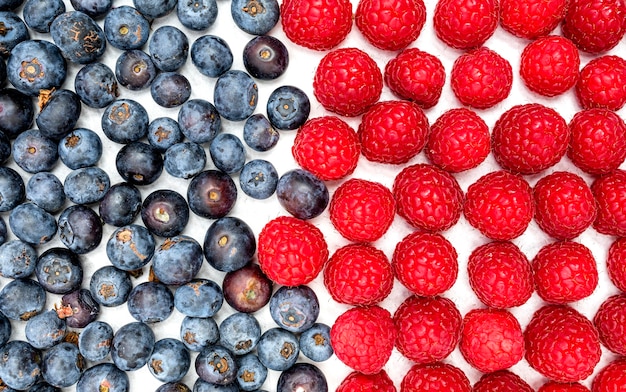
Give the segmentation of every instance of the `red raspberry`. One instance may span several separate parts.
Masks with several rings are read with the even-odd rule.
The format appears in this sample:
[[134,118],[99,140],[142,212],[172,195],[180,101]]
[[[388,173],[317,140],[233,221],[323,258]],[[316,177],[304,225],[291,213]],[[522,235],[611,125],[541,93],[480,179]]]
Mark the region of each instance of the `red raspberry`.
[[489,307],[496,308],[509,308],[522,305],[529,300],[534,290],[532,268],[526,255],[513,242],[490,242],[474,249],[469,256],[467,266],[469,282],[471,287],[482,303]]
[[379,303],[389,295],[392,289],[394,276],[390,262],[382,251],[369,245],[361,244],[351,244],[338,249],[330,258],[324,270],[324,284],[328,291],[335,301],[346,304],[355,305],[373,305]]
[[604,346],[614,353],[622,356],[626,355],[626,294],[622,294],[614,295],[608,298],[601,304],[596,313],[593,322],[599,333],[600,340]]
[[292,153],[297,163],[303,168],[325,181],[342,179],[354,171],[357,165],[361,150],[358,137],[354,129],[344,121],[335,116],[324,116],[307,120],[297,132],[292,148]]
[[437,37],[449,46],[456,49],[465,50],[472,49],[483,45],[493,34],[498,26],[499,8],[497,0],[482,0],[478,1],[466,0],[438,0],[434,10],[433,21],[434,29]]
[[458,274],[458,255],[453,245],[446,238],[439,234],[427,233],[416,231],[409,234],[396,244],[392,258],[393,273],[401,284],[415,294],[423,296],[433,296],[441,294],[451,288],[455,282]]
[[494,126],[492,133],[492,146],[494,157],[502,168],[521,174],[536,174],[558,163],[565,154],[567,150],[570,134],[567,122],[563,118],[555,109],[536,103],[518,104],[507,110],[499,117]]
[[363,114],[358,130],[358,134],[361,144],[361,151],[364,157],[370,161],[391,164],[404,164],[414,157],[422,150],[428,139],[429,127],[428,118],[418,105],[409,101],[392,100],[377,102]]
[[268,222],[259,233],[257,251],[259,265],[265,274],[276,283],[288,286],[295,286],[309,283],[320,273],[329,256],[327,244],[321,231],[315,226],[309,222],[288,216],[280,216]]
[[406,167],[395,177],[392,191],[397,204],[397,214],[406,219],[408,223],[417,228],[425,231],[434,232],[444,231],[453,226],[459,219],[462,211],[463,193],[456,179],[449,173],[430,164],[416,164]]
[[438,102],[442,92],[445,81],[445,70],[443,64],[438,58],[431,54],[413,47],[403,50],[386,64],[384,71],[384,81],[394,95],[399,98],[413,101],[421,107],[425,109],[435,106]]
[[500,0],[500,24],[505,30],[514,35],[526,39],[533,40],[548,34],[554,30],[563,19],[567,10],[569,0]]
[[563,35],[571,40],[583,51],[596,54],[610,50],[618,44],[626,32],[626,3],[622,0],[570,0],[568,5],[566,14],[563,21],[562,30]]
[[329,207],[330,220],[337,231],[348,240],[355,242],[374,242],[385,234],[394,220],[396,203],[390,190],[380,183],[360,179],[352,178],[346,181],[337,188],[331,199]]
[[574,173],[562,171],[556,171],[539,179],[535,185],[533,194],[536,208],[534,217],[536,222],[543,231],[554,238],[560,240],[570,240],[576,237],[591,226],[596,216],[596,203],[590,188],[582,177]]
[[527,45],[522,52],[520,62],[520,76],[528,89],[538,94],[549,97],[560,95],[572,88],[579,78],[580,58],[577,47],[568,39],[561,36],[552,35],[539,38]]
[[626,236],[626,170],[617,169],[611,173],[597,179],[592,183],[591,188],[597,203],[598,213],[596,219],[593,224],[594,229],[603,234],[612,235],[622,237]]
[[365,52],[357,48],[340,48],[329,52],[321,60],[315,72],[313,83],[313,91],[314,95],[324,108],[332,112],[349,117],[357,116],[363,113],[372,105],[378,101],[382,92],[383,83],[381,70],[373,59]]
[[502,370],[482,375],[480,379],[475,383],[472,392],[534,392],[534,389],[529,384],[516,374],[508,370]]
[[401,383],[401,392],[439,392],[443,391],[450,392],[470,392],[471,388],[470,381],[461,369],[453,365],[446,363],[434,363],[432,364],[416,364],[412,366],[404,377]]
[[616,111],[622,108],[626,102],[626,60],[620,57],[613,55],[605,55],[590,60],[582,69],[575,87],[576,96],[580,104],[584,109],[595,108],[603,108]]
[[591,375],[601,356],[601,349],[597,331],[590,320],[574,309],[565,305],[545,305],[534,313],[524,332],[526,347],[525,357],[530,366],[546,377],[555,381],[564,382],[572,382],[582,380]]
[[592,294],[598,283],[598,273],[594,256],[585,245],[570,241],[561,241],[547,244],[540,249],[531,263],[533,268],[535,287],[538,294],[544,301],[554,303],[563,304],[580,300]]
[[329,50],[340,44],[348,35],[352,27],[352,3],[348,0],[284,0],[281,7],[281,24],[287,38],[299,45],[316,50]]
[[392,381],[384,369],[379,372],[371,375],[367,375],[357,372],[353,372],[348,375],[337,388],[335,392],[365,392],[369,391],[382,392],[396,392],[396,389]]
[[434,363],[447,357],[454,349],[459,342],[462,323],[462,316],[453,301],[443,297],[428,297],[410,296],[403,301],[395,312],[393,318],[397,331],[396,347],[401,354],[412,361],[419,363]]
[[592,382],[591,387],[591,392],[611,392],[623,390],[623,386],[626,385],[626,358],[618,357],[604,367],[597,373]]
[[534,205],[532,190],[527,181],[523,177],[503,170],[491,172],[481,177],[469,186],[465,198],[463,209],[465,217],[469,223],[487,237],[496,240],[510,240],[520,236],[525,231],[533,217]]
[[430,129],[430,135],[425,149],[425,153],[430,162],[444,170],[453,173],[464,171],[476,167],[486,159],[490,151],[490,135],[489,128],[483,119],[476,113],[466,108],[455,108],[444,112],[432,125]]
[[383,50],[397,51],[405,48],[417,39],[426,21],[426,8],[423,0],[360,0],[354,16],[356,26],[369,42],[376,47]]
[[374,374],[380,372],[391,356],[397,334],[391,314],[385,309],[374,305],[369,307],[359,307],[351,308],[338,316],[330,331],[331,344],[338,359],[354,370],[366,374]]
[[552,381],[548,381],[539,388],[537,392],[589,392],[588,388],[579,383],[560,383]]
[[626,158],[626,124],[620,116],[609,110],[596,108],[579,111],[575,114],[569,124],[571,136],[569,148],[567,154],[573,164],[588,174],[597,175],[607,174],[620,166]]
[[609,247],[606,265],[607,272],[612,283],[622,292],[626,292],[626,238],[618,238]]
[[509,62],[494,51],[484,46],[465,53],[460,56],[454,61],[451,72],[451,85],[454,95],[463,105],[479,109],[486,109],[492,107],[507,98],[511,90],[513,78],[512,68]]

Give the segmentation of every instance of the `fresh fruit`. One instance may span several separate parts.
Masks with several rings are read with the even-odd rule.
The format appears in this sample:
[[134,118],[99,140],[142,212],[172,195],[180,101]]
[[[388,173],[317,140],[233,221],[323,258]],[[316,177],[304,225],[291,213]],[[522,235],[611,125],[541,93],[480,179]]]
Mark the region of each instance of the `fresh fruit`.
[[328,360],[334,353],[330,340],[330,326],[326,324],[317,322],[310,327],[300,333],[299,338],[299,344],[301,352],[304,356],[315,362],[322,362]]
[[253,315],[246,313],[235,312],[226,317],[219,325],[220,344],[231,351],[236,355],[241,356],[252,352],[256,347],[260,339],[262,332],[261,327],[258,321]]
[[257,263],[250,263],[239,269],[225,273],[222,285],[224,300],[237,311],[250,313],[259,310],[268,303],[272,294],[272,282],[262,271]]
[[237,199],[237,188],[232,177],[221,171],[212,169],[201,172],[192,178],[188,185],[187,192],[187,200],[189,204],[189,209],[198,216],[210,219],[218,219],[227,215],[233,208]]
[[289,85],[282,85],[273,90],[270,95],[267,102],[266,109],[267,117],[274,128],[281,130],[295,130],[302,126],[307,120],[309,116],[311,108],[310,100],[305,92],[297,87]]
[[368,375],[355,371],[352,372],[346,376],[336,390],[338,392],[350,392],[371,391],[371,390],[383,392],[396,392],[396,389],[391,379],[385,370],[381,370],[380,372]]
[[605,0],[601,1],[591,0],[574,0],[569,3],[562,26],[562,34],[573,41],[581,51],[596,54],[608,51],[617,45],[626,32],[626,23],[624,23],[624,15],[626,15],[626,4],[618,0]]
[[320,369],[315,365],[308,363],[296,363],[290,368],[280,374],[277,384],[277,392],[289,392],[297,390],[303,390],[309,392],[324,392],[328,390],[326,378]]
[[579,383],[561,383],[552,381],[548,381],[539,387],[538,392],[589,392],[588,388]]
[[199,31],[205,30],[212,26],[216,22],[218,10],[216,0],[203,0],[196,3],[190,2],[186,2],[176,5],[176,15],[179,22],[185,27],[192,30]]
[[474,392],[533,392],[534,390],[529,384],[516,374],[509,370],[500,370],[495,372],[483,374],[475,384],[472,390]]
[[626,239],[622,238],[618,238],[612,242],[609,248],[606,263],[606,268],[611,281],[621,292],[626,292]]
[[258,35],[250,40],[243,49],[243,60],[244,66],[250,75],[255,78],[263,80],[273,80],[284,74],[288,66],[289,60],[289,54],[285,45],[278,39],[270,35]]
[[592,225],[595,230],[603,234],[618,236],[622,237],[626,235],[626,217],[624,214],[624,206],[626,202],[626,198],[623,191],[626,184],[626,171],[618,169],[597,179],[591,184],[591,189],[597,202],[598,212],[596,219]]
[[456,49],[465,50],[472,49],[483,45],[493,34],[498,26],[499,5],[498,1],[492,0],[471,1],[465,0],[439,0],[435,7],[433,17],[433,26],[437,37],[449,46]]
[[151,271],[158,281],[167,285],[179,286],[191,282],[199,272],[203,264],[203,250],[199,242],[193,237],[184,234],[165,239],[161,245],[157,247],[151,261]]
[[472,390],[470,382],[463,370],[456,366],[448,363],[440,362],[430,364],[416,364],[412,366],[402,380],[401,385],[400,392],[430,392],[446,390],[452,392],[469,392]]
[[580,74],[575,86],[575,92],[579,103],[583,109],[598,108],[605,108],[614,111],[621,109],[626,103],[626,59],[615,55],[606,55],[593,58],[580,70]]
[[558,26],[565,17],[569,2],[568,0],[552,0],[548,1],[528,0],[500,0],[500,25],[508,32],[518,37],[530,40],[534,40],[550,33]]
[[[242,30],[250,34],[260,36],[269,33],[278,23],[280,16],[280,6],[277,0],[236,0],[231,2],[231,15],[236,25]],[[216,10],[215,14],[218,15]]]
[[325,210],[329,203],[330,198],[328,189],[325,183],[313,174],[303,169],[296,168],[284,173],[278,180],[276,188],[276,195],[280,205],[289,213],[298,219],[307,220],[317,217]]
[[624,327],[626,320],[626,294],[617,294],[609,297],[602,302],[597,310],[593,319],[593,322],[598,331],[601,343],[612,352],[623,356],[626,352],[626,331]]
[[270,315],[274,322],[280,327],[291,332],[298,334],[311,327],[316,322],[320,312],[320,304],[318,298],[313,289],[306,285],[300,285],[291,287],[283,286],[279,287],[272,295],[269,302],[269,307]]
[[618,358],[613,360],[600,369],[592,381],[591,388],[591,392],[608,392],[625,385],[626,379],[626,359]]
[[246,119],[255,111],[258,101],[258,87],[255,81],[247,72],[232,69],[225,72],[218,77],[215,84],[213,94],[213,101],[219,115],[228,120],[233,121],[242,121]]
[[280,327],[268,328],[262,335],[257,345],[257,354],[261,363],[269,369],[277,371],[285,371],[294,365],[298,358],[300,350],[298,338],[294,333]]
[[[229,133],[220,133],[210,142],[209,151],[211,159],[216,168],[228,174],[235,174],[240,172],[246,161],[246,155],[245,148],[242,141],[237,135]],[[201,169],[205,169],[203,165]],[[195,159],[198,161],[201,159]]]

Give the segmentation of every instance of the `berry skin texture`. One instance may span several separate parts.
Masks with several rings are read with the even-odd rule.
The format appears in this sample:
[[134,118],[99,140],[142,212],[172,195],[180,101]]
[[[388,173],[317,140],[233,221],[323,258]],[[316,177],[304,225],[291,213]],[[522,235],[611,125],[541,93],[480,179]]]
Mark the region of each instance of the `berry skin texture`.
[[497,0],[482,0],[478,1],[460,0],[438,0],[434,12],[433,19],[434,31],[438,38],[450,47],[461,50],[467,50],[482,46],[493,34],[498,26],[499,12],[499,5]]
[[452,173],[457,173],[477,167],[487,158],[491,149],[490,133],[488,125],[476,112],[466,108],[455,108],[447,111],[437,118],[430,128],[430,135],[424,151],[430,162],[440,168]]
[[354,16],[356,27],[370,43],[379,49],[393,51],[402,50],[417,39],[426,21],[426,8],[423,0],[360,0]]
[[453,365],[446,363],[439,362],[431,364],[416,364],[411,367],[401,382],[401,392],[437,392],[441,391],[456,392],[469,392],[472,390],[469,379],[461,369]]
[[558,240],[570,240],[575,238],[587,229],[594,222],[597,212],[595,200],[590,188],[582,177],[574,173],[563,171],[556,171],[539,179],[535,185],[533,191],[535,203],[535,220],[538,225],[545,233]]
[[603,234],[622,237],[626,236],[626,171],[618,169],[613,172],[597,179],[592,183],[591,188],[597,203],[598,211],[597,217],[592,226],[597,231]]
[[589,392],[588,388],[579,383],[561,383],[552,381],[548,381],[539,388],[536,392]]
[[330,201],[329,212],[331,222],[336,230],[345,238],[354,242],[373,242],[381,238],[387,231],[393,222],[396,210],[396,203],[392,193],[388,188],[379,183],[355,178],[351,178],[342,183],[335,191]]
[[441,61],[435,56],[429,53],[413,47],[405,49],[389,60],[384,69],[384,79],[385,83],[396,97],[414,102],[424,109],[431,108],[437,104],[441,95],[445,81],[445,70]]
[[462,211],[463,193],[456,179],[449,173],[430,164],[415,164],[406,167],[395,177],[392,190],[397,206],[397,213],[413,227],[430,232],[440,232],[448,229],[458,222]]
[[525,357],[530,366],[549,379],[560,382],[573,382],[582,380],[590,376],[599,360],[601,355],[600,343],[597,331],[590,320],[574,309],[565,305],[544,305],[534,313],[524,332],[526,348]]
[[295,286],[308,283],[320,273],[329,256],[327,244],[321,231],[311,223],[289,216],[280,216],[269,221],[259,233],[257,251],[259,265],[265,274],[276,283],[288,286]]
[[396,347],[403,356],[416,363],[434,363],[447,357],[456,347],[461,337],[462,317],[455,304],[449,299],[442,297],[428,297],[410,296],[405,299],[395,311],[393,319],[397,332]]
[[525,231],[533,217],[534,209],[532,190],[527,181],[522,177],[504,170],[489,172],[468,187],[463,206],[464,215],[470,224],[488,238],[495,240],[511,240],[518,237]]
[[282,3],[280,10],[280,19],[283,30],[288,39],[301,46],[311,49],[320,51],[333,49],[344,40],[352,29],[352,3],[348,0],[287,0]]
[[562,34],[573,41],[580,50],[593,54],[605,52],[615,47],[626,33],[626,3],[621,0],[571,0],[568,5],[564,20],[562,26]]
[[502,168],[520,174],[536,174],[558,163],[566,153],[570,136],[570,132],[567,123],[556,110],[538,103],[518,104],[505,111],[497,120],[492,131],[492,146],[494,157]]
[[610,246],[608,252],[606,263],[606,268],[611,281],[621,292],[626,292],[626,238],[617,238]]
[[354,370],[367,375],[375,374],[380,372],[391,356],[397,334],[391,314],[385,309],[374,305],[369,307],[357,307],[351,308],[338,316],[330,331],[331,344],[338,359]]
[[484,374],[473,386],[472,392],[534,392],[534,389],[529,384],[516,374],[508,370],[500,370],[492,373]]
[[428,119],[423,110],[414,102],[399,100],[377,102],[363,114],[358,129],[358,135],[361,145],[361,151],[364,157],[370,161],[391,164],[404,164],[416,156],[424,147],[427,141],[429,132],[429,124]]
[[500,0],[500,25],[508,32],[518,37],[533,40],[546,35],[553,31],[564,18],[569,1],[565,0]]
[[392,265],[394,274],[401,284],[415,294],[423,296],[435,296],[443,293],[452,287],[458,277],[458,256],[454,247],[446,238],[439,234],[427,233],[416,231],[409,234],[396,244],[392,258]]
[[365,52],[357,48],[339,48],[329,52],[321,59],[315,72],[313,83],[313,92],[315,97],[322,105],[327,110],[337,114],[352,117],[362,114],[379,99],[382,92],[383,82],[382,72],[374,60]]
[[370,245],[360,244],[349,244],[337,250],[330,258],[324,269],[324,284],[328,291],[335,301],[346,304],[361,306],[367,306],[379,303],[389,295],[393,286],[393,272],[388,259],[382,251]]
[[396,392],[396,389],[391,379],[384,369],[379,372],[371,375],[366,375],[355,371],[349,374],[341,383],[336,390],[336,392],[363,392],[367,391],[388,392]]
[[626,102],[626,59],[615,55],[606,55],[592,59],[581,69],[579,77],[575,86],[575,90],[576,96],[581,107],[585,109],[594,108],[603,108],[616,111],[622,108]]
[[344,121],[335,116],[324,116],[307,120],[298,130],[292,148],[292,153],[297,163],[304,169],[312,173],[324,181],[341,179],[350,174],[355,170],[361,150],[361,146],[357,135],[354,129]]
[[555,35],[551,35],[538,38],[527,45],[522,52],[520,62],[520,74],[523,82],[528,89],[542,96],[553,97],[564,93],[575,86],[579,76],[580,58],[577,47],[567,38]]
[[593,319],[593,322],[598,331],[601,343],[612,352],[622,356],[626,354],[626,294],[622,293],[607,298],[599,307]]
[[591,392],[604,392],[619,391],[626,383],[626,358],[617,358],[604,367],[597,373],[592,382],[591,387]]

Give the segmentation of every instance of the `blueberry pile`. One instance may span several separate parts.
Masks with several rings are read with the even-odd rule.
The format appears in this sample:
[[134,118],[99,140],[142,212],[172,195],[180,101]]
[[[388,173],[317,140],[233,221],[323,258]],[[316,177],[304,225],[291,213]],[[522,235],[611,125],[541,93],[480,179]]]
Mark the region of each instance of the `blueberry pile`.
[[[139,0],[117,5],[110,0],[0,0],[0,255],[0,391],[110,391],[147,390],[146,376],[162,391],[290,391],[298,384],[313,392],[327,390],[327,380],[316,363],[331,359],[330,329],[320,316],[320,300],[309,286],[279,287],[267,278],[255,262],[257,225],[248,224],[236,200],[244,199],[255,208],[251,221],[266,221],[273,216],[264,212],[279,208],[307,220],[319,215],[327,207],[329,195],[324,183],[299,170],[287,171],[271,163],[267,152],[278,146],[281,134],[298,129],[309,117],[311,106],[306,91],[280,81],[290,65],[287,47],[272,34],[279,20],[278,0],[234,0],[224,5],[215,0]],[[220,35],[224,29],[238,29],[240,36]]]

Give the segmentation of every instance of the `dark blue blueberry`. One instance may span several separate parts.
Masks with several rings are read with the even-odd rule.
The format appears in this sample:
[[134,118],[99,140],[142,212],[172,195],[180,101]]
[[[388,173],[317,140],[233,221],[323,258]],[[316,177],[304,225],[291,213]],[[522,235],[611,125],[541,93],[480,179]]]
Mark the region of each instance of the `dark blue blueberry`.
[[177,17],[182,25],[192,30],[199,31],[205,30],[212,26],[216,20],[218,15],[218,8],[216,0],[178,0],[177,5]]
[[302,332],[299,337],[299,345],[302,354],[314,362],[321,362],[327,360],[333,355],[334,351],[331,345],[330,336],[330,327],[323,323],[315,323],[310,327]]
[[143,226],[135,224],[131,224],[117,228],[112,234],[107,241],[106,248],[106,254],[113,266],[123,271],[132,271],[140,269],[149,263],[153,256],[156,248],[156,242],[149,230]]
[[89,290],[85,289],[79,289],[62,296],[61,301],[61,305],[57,310],[60,316],[65,319],[68,327],[73,328],[83,328],[95,320],[98,316],[100,312],[100,306],[93,298]]
[[10,167],[0,166],[0,212],[4,212],[12,210],[24,201],[26,196],[24,181],[18,172]]
[[27,27],[23,20],[13,11],[0,11],[0,56],[6,59],[17,44],[30,38],[30,35]]
[[240,390],[236,382],[229,383],[231,384],[222,385],[211,383],[205,381],[198,377],[194,383],[193,392],[240,392]]
[[273,148],[278,142],[280,134],[273,127],[265,115],[260,113],[257,113],[252,115],[245,121],[243,131],[243,139],[246,144],[255,151],[264,152]]
[[266,108],[268,118],[274,127],[280,130],[295,130],[304,124],[309,116],[311,107],[309,99],[305,92],[295,86],[285,85],[277,88],[271,93],[267,103]]
[[233,0],[231,3],[231,15],[236,25],[243,31],[253,35],[264,35],[274,28],[278,21],[280,16],[280,8],[277,0]]
[[104,197],[110,186],[110,179],[106,171],[97,166],[90,166],[73,170],[67,175],[64,181],[64,191],[68,199],[74,203],[79,204],[90,204],[98,202]]
[[136,141],[146,136],[149,123],[148,113],[143,105],[136,101],[131,99],[118,99],[108,106],[103,113],[101,120],[102,130],[109,139],[117,143],[126,144]]
[[147,133],[148,142],[163,153],[170,147],[178,143],[183,141],[183,135],[177,121],[169,117],[157,117],[149,123],[148,134]]
[[187,373],[190,367],[191,361],[191,355],[185,346],[180,340],[172,338],[165,338],[155,342],[154,348],[147,364],[150,372],[157,380],[166,383],[180,381]]
[[230,384],[235,381],[238,369],[235,356],[231,351],[220,345],[216,344],[205,348],[197,355],[195,362],[195,368],[197,373],[200,378],[207,382],[222,385]]
[[0,348],[0,378],[8,387],[19,390],[25,390],[36,384],[41,378],[41,365],[42,355],[41,351],[33,347],[30,343],[20,340],[12,340]]
[[38,255],[35,247],[21,240],[11,240],[0,245],[0,276],[13,279],[25,278],[29,276],[35,271]]
[[201,245],[192,237],[185,235],[179,235],[173,237],[167,238],[156,250],[152,259],[152,271],[158,280],[163,283],[169,285],[182,285],[191,282],[199,272],[204,260]]
[[18,90],[26,95],[37,96],[41,90],[43,90],[61,87],[67,76],[67,65],[60,48],[53,43],[45,40],[26,40],[16,45],[13,49],[7,61],[7,77],[10,83]]
[[141,209],[141,194],[137,187],[126,182],[118,183],[111,186],[99,204],[99,215],[104,222],[111,225],[119,227],[133,223],[140,213]]
[[255,391],[261,387],[267,378],[268,370],[260,361],[255,353],[250,353],[237,359],[238,363],[237,383],[242,391]]
[[86,128],[76,128],[60,140],[58,146],[59,159],[69,168],[73,170],[97,165],[103,153],[103,146],[100,136],[95,132]]
[[104,21],[104,32],[108,42],[117,49],[124,50],[140,49],[146,44],[149,38],[150,30],[150,23],[147,18],[134,8],[127,5],[121,5],[110,10],[107,14]]
[[87,392],[100,391],[104,389],[108,392],[128,392],[130,389],[130,384],[128,376],[125,371],[121,370],[113,364],[104,362],[94,365],[84,371],[76,386],[76,392]]
[[35,272],[38,281],[45,290],[51,293],[58,294],[65,294],[77,290],[81,286],[83,278],[83,268],[81,262],[76,254],[67,248],[61,247],[53,247],[48,249],[38,257],[36,265]]
[[185,383],[178,381],[180,382],[168,382],[161,385],[154,391],[156,392],[192,392],[192,391]]
[[196,215],[211,219],[217,219],[226,216],[234,206],[237,198],[237,189],[235,183],[229,175],[219,170],[205,170],[191,179],[187,191],[187,198],[190,208]]
[[65,3],[61,0],[27,0],[24,2],[23,13],[24,23],[31,29],[40,33],[50,33],[50,26],[55,18],[66,11]]
[[261,336],[261,328],[259,323],[255,317],[248,313],[244,313],[236,312],[224,319],[219,326],[220,340],[220,344],[230,350],[236,355],[244,355],[251,352],[256,346]]
[[64,245],[77,254],[84,254],[90,252],[100,244],[103,233],[102,223],[97,213],[89,207],[82,205],[72,205],[61,212],[58,221],[59,238]]
[[81,375],[85,368],[85,363],[83,358],[79,351],[77,345],[67,342],[62,342],[54,346],[44,352],[41,365],[43,379],[51,385],[61,388],[69,387],[77,383]]
[[190,99],[181,106],[178,113],[178,121],[181,131],[189,140],[200,144],[210,142],[221,130],[221,118],[215,106],[209,102],[203,99]]
[[[42,286],[35,280],[27,278],[13,279],[5,285],[0,292],[0,311],[8,318],[12,320],[20,320],[25,321],[42,312],[46,303],[46,292]],[[3,378],[0,373],[0,378]]]
[[229,70],[218,77],[214,89],[214,104],[219,114],[228,120],[235,121],[243,121],[253,113],[256,108],[258,101],[258,87],[256,83],[248,73],[238,70]]
[[209,227],[205,235],[203,246],[204,255],[208,263],[214,268],[220,271],[229,272],[237,270],[245,266],[254,256],[256,249],[256,242],[254,233],[248,224],[239,218],[231,216],[225,216],[214,221]]
[[219,285],[215,282],[209,279],[197,278],[177,288],[174,295],[175,306],[178,311],[186,316],[204,318],[213,317],[221,309],[223,302],[223,293]]
[[115,69],[115,75],[120,85],[132,91],[138,91],[149,87],[157,75],[158,71],[151,57],[145,51],[138,49],[131,49],[121,53],[116,62]]
[[55,174],[48,172],[39,172],[30,177],[26,185],[26,198],[48,212],[55,213],[62,209],[66,201],[66,197],[62,183]]
[[111,348],[111,357],[116,367],[123,371],[134,371],[143,367],[147,362],[153,350],[155,342],[155,336],[151,327],[142,322],[131,322],[120,327],[114,335]]
[[127,301],[127,307],[132,317],[141,322],[148,323],[154,323],[161,322],[168,318],[172,313],[174,309],[174,296],[171,291],[164,283],[148,281],[135,286],[131,291]]
[[252,313],[257,311],[264,307],[269,301],[272,294],[273,283],[263,272],[257,263],[250,263],[245,266],[234,271],[227,272],[223,279],[222,286],[226,302],[237,311],[241,312]]
[[[4,346],[10,339],[12,330],[12,327],[11,322],[4,314],[0,313],[0,347]],[[216,331],[217,329],[217,324],[216,326]]]
[[68,11],[56,17],[50,26],[50,34],[55,44],[59,47],[65,58],[74,63],[83,64],[90,63],[97,60],[104,54],[106,47],[106,39],[102,28],[88,15],[80,11]]
[[171,146],[167,149],[164,155],[164,167],[167,172],[174,177],[186,179],[190,178],[203,171],[206,165],[206,153],[203,146],[197,143],[191,142],[182,142]]
[[320,310],[319,301],[314,291],[309,287],[305,285],[291,287],[285,286],[280,287],[272,296],[269,303],[270,314],[272,318],[278,326],[294,333],[300,333],[311,327],[316,321],[319,315]]
[[311,173],[303,169],[294,169],[285,173],[279,178],[276,190],[277,197],[280,204],[285,210],[297,218],[307,220],[320,215],[326,208],[329,202],[329,192],[324,182]]
[[218,169],[226,173],[231,174],[238,173],[243,167],[245,163],[246,157],[245,149],[241,140],[236,135],[229,133],[220,133],[211,142],[209,148],[210,155],[213,162]]
[[111,307],[118,306],[126,302],[132,288],[132,283],[129,273],[111,265],[107,265],[99,268],[92,275],[90,281],[89,288],[93,298],[102,306]]
[[243,56],[243,60],[244,66],[250,75],[255,78],[263,80],[272,80],[276,79],[286,71],[289,61],[289,55],[286,46],[278,39],[272,36],[266,35],[253,37],[244,47]]
[[322,371],[316,366],[312,364],[302,362],[304,363],[298,363],[280,374],[277,385],[277,392],[307,391],[308,392],[328,392],[328,387],[326,379]]
[[44,171],[52,171],[58,161],[58,152],[57,143],[53,140],[47,137],[37,129],[31,129],[21,133],[13,142],[12,153],[15,163],[26,172],[31,173],[36,173]]
[[2,164],[6,162],[9,158],[11,154],[11,142],[8,136],[2,131],[0,131],[0,164]]
[[172,190],[163,189],[154,191],[146,197],[141,208],[141,217],[144,224],[149,231],[155,235],[166,238],[176,236],[182,233],[189,220],[189,208],[187,202],[184,197],[177,192]]
[[149,144],[142,142],[132,142],[123,146],[119,151],[116,157],[116,168],[118,172],[124,180],[135,185],[147,185],[151,184],[157,180],[163,171],[163,160],[162,156],[158,150]]
[[272,370],[283,371],[289,368],[295,364],[299,355],[299,346],[297,336],[293,333],[282,328],[276,327],[267,330],[263,333],[257,345],[257,352],[259,359],[263,365]]
[[112,327],[106,322],[96,320],[87,325],[80,333],[78,339],[78,347],[82,356],[88,360],[93,361],[100,361],[104,359],[109,355],[114,334]]
[[2,87],[6,84],[7,78],[7,72],[6,65],[6,61],[1,61],[0,64],[0,87]]
[[180,339],[190,351],[198,352],[202,350],[203,348],[216,343],[219,341],[219,330],[216,321],[210,317],[194,317],[186,316],[181,323],[180,334]]
[[0,10],[6,11],[7,10],[14,10],[21,6],[23,4],[24,0],[3,0],[1,1],[0,2]]
[[4,244],[7,240],[9,233],[8,234],[8,229],[4,220],[1,216],[0,219],[0,245]]
[[201,74],[213,78],[217,78],[232,67],[233,61],[233,54],[228,44],[223,38],[213,35],[204,35],[199,37],[192,43],[190,51],[191,61]]
[[25,331],[25,336],[28,342],[34,347],[38,349],[48,349],[64,340],[67,330],[66,321],[60,318],[59,318],[55,310],[47,310],[31,318],[26,322]]
[[75,91],[83,103],[90,107],[97,108],[105,108],[116,100],[119,94],[117,80],[113,71],[108,65],[100,62],[96,62],[85,65],[81,68],[76,75],[74,81],[74,87]]
[[0,91],[0,129],[9,139],[13,139],[25,130],[29,129],[33,122],[35,110],[33,99],[27,95],[16,89],[12,88],[5,88]]
[[173,11],[177,4],[177,0],[164,0],[160,1],[148,0],[133,0],[133,4],[136,9],[144,16],[149,19],[154,19],[163,17],[167,15]]
[[12,210],[9,216],[9,226],[14,235],[23,241],[33,245],[40,245],[49,242],[55,235],[57,231],[57,221],[53,215],[33,203],[28,202],[19,205]]
[[69,0],[74,9],[82,12],[94,19],[100,18],[106,15],[112,8],[113,0]]
[[80,116],[81,110],[81,101],[79,96],[73,91],[65,89],[61,89],[50,92],[42,92],[40,95],[40,111],[35,120],[39,130],[46,136],[54,140],[58,141],[74,128]]
[[246,163],[240,173],[239,178],[240,187],[245,194],[255,199],[266,199],[274,194],[278,183],[278,174],[273,164],[268,161],[260,159],[255,159]]
[[158,105],[167,108],[178,107],[188,100],[191,94],[191,85],[188,79],[183,74],[176,72],[162,72],[155,78],[151,85],[151,95],[153,99]]
[[[61,389],[57,387],[51,385],[44,381],[41,381],[36,384],[27,391],[30,392],[61,392]],[[6,392],[10,392],[12,391],[8,391]]]
[[187,60],[189,49],[189,42],[185,33],[176,27],[169,25],[165,25],[156,29],[151,36],[148,45],[148,50],[155,65],[159,70],[166,72],[172,72],[177,70],[185,64]]

